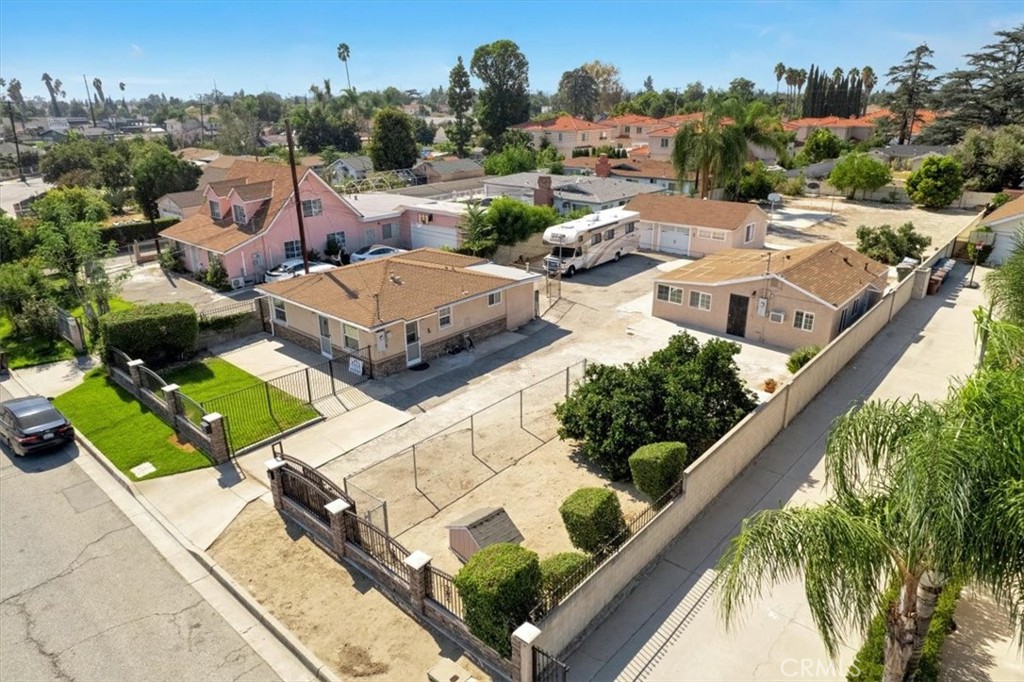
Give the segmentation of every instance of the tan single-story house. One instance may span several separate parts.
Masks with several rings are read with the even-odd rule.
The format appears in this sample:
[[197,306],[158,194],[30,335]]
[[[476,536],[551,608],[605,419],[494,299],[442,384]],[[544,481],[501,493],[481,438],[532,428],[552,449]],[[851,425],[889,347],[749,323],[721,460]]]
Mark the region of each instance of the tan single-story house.
[[188,191],[165,194],[159,198],[157,204],[160,218],[174,217],[184,219],[196,214],[206,202],[204,194],[199,190]]
[[987,262],[992,265],[1001,265],[1018,249],[1018,236],[1024,228],[1024,194],[1004,204],[980,221],[980,226],[990,228],[995,235],[992,251]]
[[423,160],[412,168],[412,173],[424,183],[429,184],[459,180],[484,177],[485,173],[482,164],[473,159],[446,158],[442,159]]
[[486,337],[524,325],[536,316],[535,288],[542,276],[481,259],[425,247],[387,258],[340,267],[330,271],[259,286],[257,290],[268,297],[273,334],[331,357],[347,356],[363,361],[362,372],[377,377],[394,373],[442,355],[448,346],[469,339],[475,344]]
[[649,194],[635,196],[625,208],[639,213],[640,248],[693,257],[699,257],[732,248],[763,249],[769,216],[759,207],[748,203],[696,199],[681,195]]
[[879,300],[887,285],[889,267],[833,241],[783,251],[727,249],[660,276],[655,280],[652,313],[656,317],[719,334],[726,334],[788,349],[811,345],[826,345]]

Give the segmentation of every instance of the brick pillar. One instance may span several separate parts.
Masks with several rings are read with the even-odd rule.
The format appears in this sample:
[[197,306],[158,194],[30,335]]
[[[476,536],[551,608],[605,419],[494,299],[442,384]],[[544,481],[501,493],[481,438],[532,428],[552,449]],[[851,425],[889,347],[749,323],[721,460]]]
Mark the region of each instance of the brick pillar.
[[541,633],[540,629],[529,623],[524,623],[511,634],[512,643],[511,676],[512,682],[533,682],[533,643]]
[[926,267],[917,267],[914,273],[914,281],[912,287],[912,298],[916,300],[924,299],[927,292],[928,283],[932,272],[930,268]]
[[336,555],[340,559],[344,557],[346,553],[347,530],[345,520],[344,512],[351,510],[351,505],[342,499],[337,499],[325,505],[330,521],[332,545]]
[[428,570],[431,560],[431,556],[418,550],[411,553],[404,561],[409,570],[410,601],[413,608],[417,613],[422,613],[424,609],[424,601],[427,597],[428,583]]
[[179,406],[177,398],[177,394],[180,389],[180,385],[172,383],[162,387],[163,397],[167,412],[165,416],[176,432],[178,431],[176,418],[179,414]]
[[223,416],[219,413],[214,412],[207,414],[203,417],[204,430],[209,437],[210,443],[210,454],[217,463],[225,462],[229,460],[231,452],[227,437],[226,428]]
[[140,368],[144,365],[144,361],[140,359],[136,359],[134,360],[130,360],[127,364],[131,380],[136,394],[140,393],[142,385]]
[[275,509],[279,511],[283,508],[282,498],[283,496],[283,490],[281,478],[281,474],[278,470],[285,466],[285,460],[271,459],[264,462],[266,466]]

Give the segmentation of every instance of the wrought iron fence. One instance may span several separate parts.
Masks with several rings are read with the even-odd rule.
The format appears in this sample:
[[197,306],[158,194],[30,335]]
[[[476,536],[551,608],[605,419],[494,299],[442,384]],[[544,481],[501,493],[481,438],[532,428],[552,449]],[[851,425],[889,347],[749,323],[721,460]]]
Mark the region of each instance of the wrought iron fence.
[[350,511],[345,511],[345,518],[347,525],[347,537],[379,563],[402,580],[408,583],[409,577],[405,560],[411,553],[397,541],[389,535]]
[[279,469],[281,475],[282,489],[284,496],[295,503],[326,526],[330,527],[330,520],[325,506],[338,497],[328,493],[315,481],[308,478],[292,468],[286,466]]
[[465,617],[461,598],[456,587],[452,576],[432,566],[428,566],[427,596],[461,620]]
[[200,321],[207,321],[220,318],[235,316],[258,311],[260,298],[256,298],[242,301],[237,301],[231,300],[204,307],[198,311],[198,317]]
[[351,482],[347,478],[343,481],[345,491],[352,499],[360,517],[371,523],[384,531],[389,532],[387,501],[373,495]]
[[569,666],[550,654],[537,647],[533,647],[533,678],[534,682],[565,682],[568,678]]

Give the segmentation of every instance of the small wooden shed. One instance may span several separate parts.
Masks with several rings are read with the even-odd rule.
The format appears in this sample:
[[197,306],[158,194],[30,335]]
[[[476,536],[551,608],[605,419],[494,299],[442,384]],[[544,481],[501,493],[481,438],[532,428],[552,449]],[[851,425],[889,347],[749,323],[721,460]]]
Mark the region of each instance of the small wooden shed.
[[464,564],[476,552],[490,545],[500,543],[521,543],[524,538],[504,509],[491,507],[478,510],[448,525],[450,548]]

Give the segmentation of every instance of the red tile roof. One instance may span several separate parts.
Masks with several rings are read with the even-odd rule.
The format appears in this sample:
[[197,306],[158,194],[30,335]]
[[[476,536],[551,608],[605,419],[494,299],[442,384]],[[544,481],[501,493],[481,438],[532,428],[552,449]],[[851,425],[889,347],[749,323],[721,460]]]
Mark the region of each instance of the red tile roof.
[[568,116],[561,116],[559,117],[542,121],[531,121],[515,125],[510,127],[528,131],[545,131],[568,132],[609,130],[612,126],[595,123],[581,119]]
[[621,116],[611,117],[600,122],[611,125],[651,125],[658,124],[660,120],[649,116],[634,114],[626,114]]

